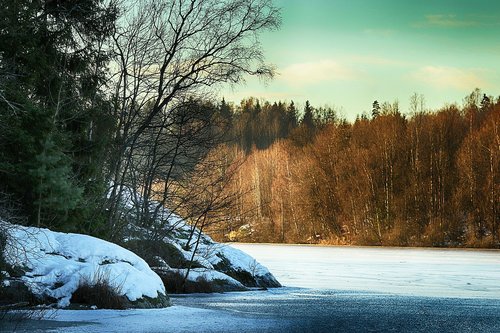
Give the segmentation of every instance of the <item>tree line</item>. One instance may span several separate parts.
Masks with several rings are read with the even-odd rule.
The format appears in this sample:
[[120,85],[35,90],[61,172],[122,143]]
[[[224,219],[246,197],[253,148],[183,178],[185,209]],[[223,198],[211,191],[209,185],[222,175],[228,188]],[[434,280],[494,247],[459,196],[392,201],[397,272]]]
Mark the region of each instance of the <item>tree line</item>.
[[293,103],[271,103],[248,99],[231,109],[231,138],[225,146],[226,154],[240,161],[240,166],[226,190],[235,193],[235,202],[227,211],[228,220],[212,228],[212,235],[221,240],[272,242],[414,246],[451,246],[498,247],[500,236],[500,98],[494,98],[475,90],[465,98],[462,106],[450,105],[434,111],[426,110],[424,97],[416,94],[411,97],[409,110],[403,114],[397,102],[391,103],[374,101],[371,115],[363,114],[351,123],[343,119],[331,108],[314,108],[308,103],[299,113]]

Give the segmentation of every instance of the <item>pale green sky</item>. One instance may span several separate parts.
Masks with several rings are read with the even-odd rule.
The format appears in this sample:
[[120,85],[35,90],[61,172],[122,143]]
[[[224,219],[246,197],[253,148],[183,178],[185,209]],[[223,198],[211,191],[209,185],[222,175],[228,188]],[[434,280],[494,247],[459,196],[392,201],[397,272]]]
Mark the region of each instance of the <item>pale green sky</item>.
[[415,92],[424,95],[429,108],[437,108],[449,103],[462,103],[463,97],[477,87],[490,95],[500,96],[500,1],[488,0],[422,0],[416,1],[386,0],[275,0],[276,5],[282,8],[283,23],[280,30],[263,34],[262,41],[267,60],[277,66],[279,75],[267,85],[256,80],[248,79],[247,84],[221,93],[229,100],[238,103],[242,98],[252,96],[269,100],[293,100],[301,105],[308,99],[314,107],[328,105],[342,108],[343,115],[352,120],[356,115],[369,110],[374,99],[380,102],[399,100],[403,112],[407,111],[409,96]]

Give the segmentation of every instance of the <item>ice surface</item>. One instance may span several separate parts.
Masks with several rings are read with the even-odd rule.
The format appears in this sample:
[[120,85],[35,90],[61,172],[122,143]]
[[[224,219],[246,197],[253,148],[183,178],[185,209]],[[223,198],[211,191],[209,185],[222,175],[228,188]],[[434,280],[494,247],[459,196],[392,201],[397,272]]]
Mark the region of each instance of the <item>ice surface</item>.
[[14,328],[16,332],[46,332],[77,333],[84,332],[88,333],[139,332],[149,333],[182,332],[274,332],[282,325],[280,319],[265,317],[261,318],[255,317],[246,318],[231,312],[180,306],[174,306],[169,308],[159,309],[143,309],[121,310],[59,310],[50,319],[25,323],[18,323],[11,327],[7,326],[3,330],[0,322],[0,332],[11,332],[10,328]]
[[500,251],[494,250],[430,249],[406,248],[340,247],[290,245],[231,244],[246,252],[271,269],[276,278],[285,286],[324,289],[381,292],[403,295],[442,297],[485,298],[500,299]]

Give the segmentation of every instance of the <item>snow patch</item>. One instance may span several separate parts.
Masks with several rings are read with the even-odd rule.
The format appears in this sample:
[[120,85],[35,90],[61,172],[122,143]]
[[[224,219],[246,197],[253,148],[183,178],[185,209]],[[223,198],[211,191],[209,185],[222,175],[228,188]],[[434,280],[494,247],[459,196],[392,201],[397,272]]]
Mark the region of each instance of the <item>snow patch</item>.
[[55,232],[45,229],[16,226],[1,221],[3,230],[8,230],[8,238],[6,247],[4,251],[5,259],[10,265],[22,268],[26,273],[21,279],[35,295],[57,299],[58,307],[65,307],[69,305],[72,294],[76,291],[83,280],[91,282],[98,277],[105,277],[108,283],[131,301],[135,301],[145,296],[152,298],[158,297],[160,293],[165,295],[165,288],[159,276],[151,270],[145,261],[130,251],[112,243],[90,236],[78,234]]

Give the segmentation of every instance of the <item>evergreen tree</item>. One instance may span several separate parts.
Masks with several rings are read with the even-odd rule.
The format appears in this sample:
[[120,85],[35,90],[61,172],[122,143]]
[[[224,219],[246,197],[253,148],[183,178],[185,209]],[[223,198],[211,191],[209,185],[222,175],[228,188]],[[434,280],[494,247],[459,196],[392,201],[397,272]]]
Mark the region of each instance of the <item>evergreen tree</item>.
[[288,106],[287,109],[287,114],[289,125],[289,130],[291,130],[297,127],[298,123],[298,113],[294,103],[293,100],[292,100]]
[[0,26],[0,120],[6,130],[1,133],[0,148],[1,156],[0,181],[4,191],[15,194],[22,203],[32,223],[74,230],[79,222],[72,219],[68,211],[78,208],[87,209],[89,202],[96,202],[95,198],[83,198],[81,194],[94,195],[97,188],[103,189],[103,183],[97,185],[102,166],[106,136],[102,129],[113,124],[108,118],[107,103],[100,89],[105,77],[106,53],[102,51],[103,42],[112,33],[116,11],[99,0],[52,1],[0,0],[2,11]]
[[380,114],[380,110],[381,108],[379,102],[376,100],[375,100],[372,105],[372,117],[373,119],[377,118]]
[[219,106],[219,112],[222,118],[228,122],[229,123],[231,123],[233,114],[230,106],[225,100],[224,98],[223,98]]
[[34,164],[29,167],[27,175],[31,176],[34,184],[33,191],[34,199],[33,204],[36,211],[36,218],[37,226],[41,225],[43,216],[46,224],[54,224],[53,220],[60,221],[64,219],[69,211],[75,209],[82,198],[81,198],[83,190],[81,186],[75,186],[71,180],[72,174],[68,161],[68,158],[59,148],[49,136],[42,146],[42,150],[39,154],[35,155],[33,160]]
[[481,111],[486,111],[490,108],[491,104],[491,99],[485,94],[483,94],[483,98],[482,98],[480,107]]
[[314,122],[313,109],[308,100],[307,99],[304,110],[304,115],[302,120],[302,124],[303,124],[308,128],[313,128],[314,126]]

